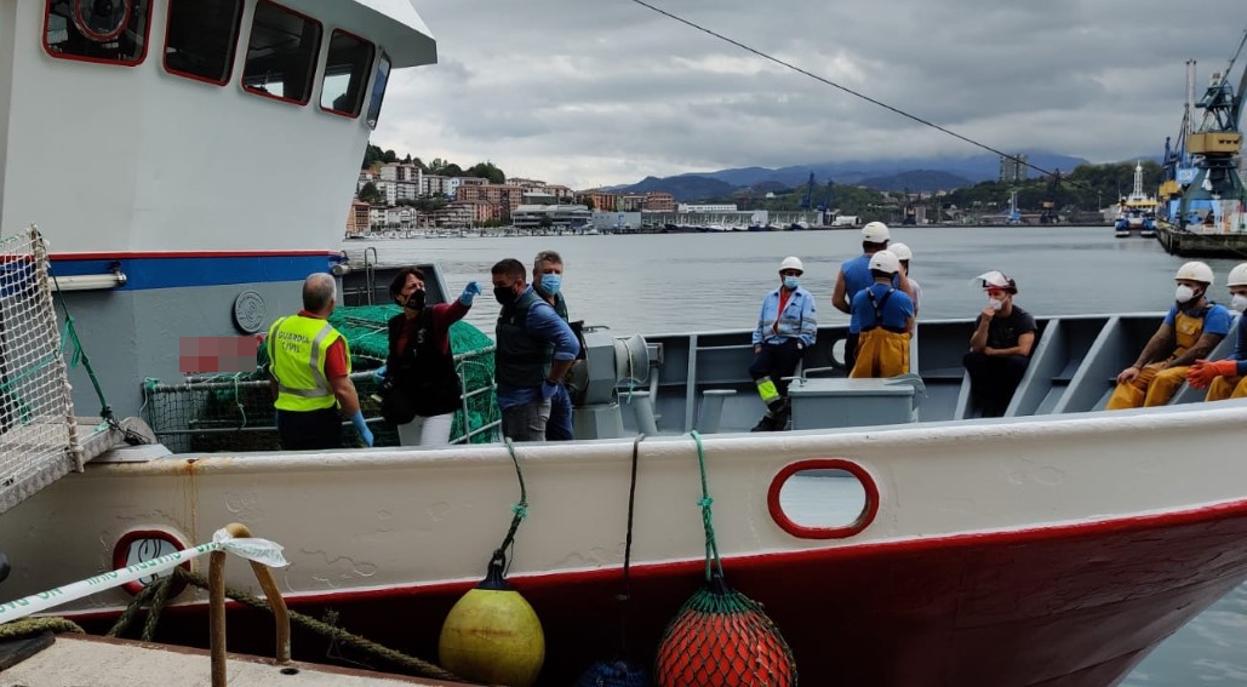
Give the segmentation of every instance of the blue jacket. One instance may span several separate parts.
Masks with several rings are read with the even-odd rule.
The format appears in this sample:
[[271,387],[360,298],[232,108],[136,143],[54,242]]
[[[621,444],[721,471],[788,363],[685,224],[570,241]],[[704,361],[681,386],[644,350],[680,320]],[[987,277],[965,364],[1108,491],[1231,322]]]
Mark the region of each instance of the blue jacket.
[[[779,288],[771,292],[764,298],[758,322],[752,337],[752,344],[757,345],[763,343],[781,343],[791,338],[800,338],[806,348],[812,346],[816,340],[817,330],[815,298],[803,287],[799,287],[790,295],[782,314],[778,313],[780,294]],[[778,318],[778,328],[774,327]]]
[[1231,358],[1237,362],[1237,368],[1236,372],[1238,376],[1247,376],[1247,322],[1243,322],[1247,316],[1239,316],[1237,319],[1237,333],[1235,350]]

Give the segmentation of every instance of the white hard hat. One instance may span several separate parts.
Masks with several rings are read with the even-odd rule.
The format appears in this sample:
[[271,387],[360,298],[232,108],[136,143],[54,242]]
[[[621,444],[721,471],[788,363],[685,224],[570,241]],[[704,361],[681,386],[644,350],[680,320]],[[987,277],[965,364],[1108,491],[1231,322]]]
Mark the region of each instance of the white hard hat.
[[881,250],[873,254],[869,262],[869,269],[881,271],[890,274],[894,274],[899,271],[900,267],[899,260],[895,254],[887,250]]
[[1247,286],[1247,263],[1241,263],[1230,271],[1227,280],[1227,287],[1243,286]]
[[982,288],[996,288],[1005,289],[1013,293],[1017,293],[1016,284],[1014,280],[996,269],[977,276],[973,280],[981,283]]
[[1214,274],[1211,268],[1205,263],[1197,261],[1192,261],[1184,264],[1178,269],[1175,276],[1175,280],[1188,280],[1210,284],[1214,281]]
[[899,260],[903,261],[912,260],[912,251],[906,244],[898,242],[890,243],[887,250],[895,255]]
[[883,243],[889,241],[890,237],[890,233],[886,224],[877,221],[873,221],[865,225],[862,230],[863,241],[874,243]]
[[803,273],[804,269],[802,261],[798,258],[794,256],[790,256],[783,259],[778,270],[782,272],[786,270],[793,269]]

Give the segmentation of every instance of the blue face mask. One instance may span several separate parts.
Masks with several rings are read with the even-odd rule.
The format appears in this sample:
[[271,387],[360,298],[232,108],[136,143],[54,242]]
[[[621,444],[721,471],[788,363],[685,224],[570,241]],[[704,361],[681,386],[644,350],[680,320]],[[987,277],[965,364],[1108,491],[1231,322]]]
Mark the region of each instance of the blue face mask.
[[542,291],[549,295],[555,295],[559,293],[561,285],[561,275],[552,273],[542,275],[540,283]]
[[798,287],[799,283],[799,278],[795,276],[783,276],[783,283],[784,287],[790,290],[794,290]]

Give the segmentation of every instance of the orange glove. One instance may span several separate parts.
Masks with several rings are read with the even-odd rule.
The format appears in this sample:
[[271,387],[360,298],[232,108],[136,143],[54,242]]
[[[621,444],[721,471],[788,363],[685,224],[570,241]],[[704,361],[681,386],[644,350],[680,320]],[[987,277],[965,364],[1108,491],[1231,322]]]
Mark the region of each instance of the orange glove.
[[1201,360],[1197,361],[1187,372],[1187,380],[1190,385],[1196,388],[1207,388],[1216,377],[1224,376],[1231,377],[1237,375],[1237,361],[1228,359],[1212,362]]

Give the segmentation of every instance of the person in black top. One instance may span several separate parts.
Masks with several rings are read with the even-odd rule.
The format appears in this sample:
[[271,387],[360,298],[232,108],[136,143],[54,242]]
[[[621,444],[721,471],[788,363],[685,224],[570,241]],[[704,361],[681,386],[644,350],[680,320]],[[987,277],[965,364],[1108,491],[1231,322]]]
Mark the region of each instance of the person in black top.
[[988,297],[988,304],[979,315],[970,343],[970,350],[962,360],[971,380],[971,394],[975,406],[981,409],[983,417],[998,417],[1003,416],[1019,383],[1025,374],[1035,342],[1037,328],[1033,317],[1012,302],[1018,290],[1015,281],[998,271],[991,271],[978,277]]
[[449,443],[454,412],[461,408],[461,383],[454,364],[449,338],[450,326],[465,316],[480,289],[476,282],[470,282],[454,303],[427,304],[423,272],[419,268],[407,267],[399,271],[390,285],[390,295],[404,311],[388,320],[388,355],[386,363],[378,372],[383,381],[382,413],[385,418],[397,426],[401,445],[442,446]]

